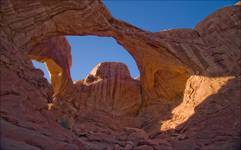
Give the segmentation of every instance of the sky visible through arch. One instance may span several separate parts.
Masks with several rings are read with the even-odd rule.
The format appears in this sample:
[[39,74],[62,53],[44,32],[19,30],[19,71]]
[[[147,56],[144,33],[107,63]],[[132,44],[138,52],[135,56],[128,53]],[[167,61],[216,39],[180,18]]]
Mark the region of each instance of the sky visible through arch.
[[[169,0],[104,0],[103,2],[115,18],[123,20],[140,28],[148,31],[155,32],[167,29],[186,28],[194,28],[196,24],[202,20],[208,15],[218,9],[227,6],[232,5],[239,0]],[[107,37],[85,36],[66,36],[67,39],[71,46],[72,52],[72,60],[71,75],[73,80],[80,80],[86,77],[89,72],[94,68],[97,63],[107,61],[115,61],[126,63],[131,73],[132,77],[136,77],[140,74],[133,58],[124,48],[117,44],[113,38]],[[45,77],[49,80],[48,72],[44,64],[33,62],[34,66],[44,71]]]

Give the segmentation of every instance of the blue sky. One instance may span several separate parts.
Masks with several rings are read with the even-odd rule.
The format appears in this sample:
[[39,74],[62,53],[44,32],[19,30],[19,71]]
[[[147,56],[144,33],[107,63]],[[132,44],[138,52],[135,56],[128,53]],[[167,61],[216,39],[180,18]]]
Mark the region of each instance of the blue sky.
[[[225,6],[232,5],[239,0],[178,0],[174,1],[170,0],[105,0],[104,3],[113,16],[119,19],[123,20],[132,24],[138,27],[148,31],[154,32],[166,29],[185,28],[194,28],[196,24],[206,17],[208,15],[216,10]],[[109,61],[115,61],[122,62],[128,65],[128,67],[131,73],[132,77],[136,77],[140,74],[134,60],[130,54],[123,48],[117,44],[115,40],[109,37],[83,36],[67,36],[67,40],[68,40],[71,46],[72,52],[72,62],[71,75],[74,80],[80,80],[86,77],[89,72],[100,62]],[[43,70],[47,79],[50,79],[46,69],[44,64],[33,62],[34,66]]]

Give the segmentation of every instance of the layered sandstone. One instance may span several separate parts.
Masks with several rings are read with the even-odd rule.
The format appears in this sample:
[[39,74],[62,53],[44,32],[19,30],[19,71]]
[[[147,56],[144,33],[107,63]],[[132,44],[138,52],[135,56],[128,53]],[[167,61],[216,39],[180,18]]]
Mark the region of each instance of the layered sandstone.
[[75,84],[79,90],[81,94],[81,98],[80,99],[84,100],[83,102],[86,106],[95,110],[99,110],[110,113],[111,111],[115,115],[119,116],[122,115],[130,115],[137,114],[141,104],[140,86],[140,82],[138,80],[134,80],[130,75],[129,71],[126,65],[121,63],[113,62],[105,62],[97,65],[84,80],[83,85],[79,84]]
[[[240,33],[240,5],[225,7],[212,14],[199,23],[194,29],[177,29],[157,32],[153,33],[141,30],[125,22],[115,19],[99,0],[91,1],[78,1],[74,0],[54,1],[41,0],[37,1],[21,1],[7,0],[1,2],[0,32],[1,96],[1,149],[10,149],[120,149],[239,149],[240,131]],[[109,36],[115,38],[134,58],[140,71],[140,80],[135,80],[131,78],[125,65],[117,63],[102,63],[93,70],[85,80],[73,83],[69,73],[71,62],[70,48],[64,37],[60,37],[65,35],[88,35]],[[43,74],[40,70],[34,68],[30,59],[34,59],[46,63],[51,74],[52,86],[44,79]],[[48,110],[47,104],[53,101],[53,109]]]
[[138,120],[136,117],[140,110],[141,104],[141,92],[140,81],[132,78],[126,65],[122,63],[116,62],[102,62],[95,67],[89,74],[85,79],[75,82],[74,85],[75,93],[71,96],[74,98],[70,101],[66,100],[65,101],[61,100],[54,101],[52,110],[53,110],[60,120],[58,121],[64,120],[72,127],[73,124],[84,124],[86,120],[90,119],[94,121],[98,122],[113,129],[118,130],[122,129],[123,127],[130,126],[134,127],[138,126]]

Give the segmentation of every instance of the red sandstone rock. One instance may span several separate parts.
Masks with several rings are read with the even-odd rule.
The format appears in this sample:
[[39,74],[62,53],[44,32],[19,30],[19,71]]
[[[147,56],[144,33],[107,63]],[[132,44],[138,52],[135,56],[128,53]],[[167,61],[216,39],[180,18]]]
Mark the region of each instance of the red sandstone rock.
[[140,82],[131,78],[129,71],[126,65],[121,63],[113,62],[107,62],[98,64],[84,80],[84,85],[80,85],[80,87],[76,86],[76,88],[80,88],[81,97],[80,100],[83,101],[86,101],[81,103],[85,103],[86,107],[96,110],[100,110],[106,112],[112,113],[115,117],[122,115],[128,116],[137,114],[141,104],[140,86]]
[[[179,29],[149,33],[125,22],[113,18],[101,1],[78,1],[74,0],[64,1],[17,1],[10,0],[1,2],[0,52],[1,108],[1,149],[114,149],[240,149],[240,29],[240,5],[226,7],[221,9],[204,19],[193,29]],[[116,71],[101,68],[83,81],[73,85],[69,75],[70,57],[67,42],[63,48],[58,42],[62,38],[54,40],[49,37],[65,35],[87,35],[110,36],[116,39],[134,58],[140,70],[140,81],[129,78],[128,70],[122,65],[111,65]],[[35,57],[49,58],[54,67],[49,67],[50,71],[55,67],[59,67],[52,75],[63,72],[64,79],[60,78],[57,83],[61,83],[53,92],[59,91],[55,105],[60,106],[51,111],[47,111],[47,103],[51,101],[52,89],[39,70],[34,69],[27,54],[32,51]],[[43,48],[43,52],[34,50],[35,46],[39,48]],[[133,89],[123,93],[123,87]],[[129,104],[134,104],[135,108],[132,112]],[[124,126],[132,130],[122,130]],[[140,99],[142,104],[136,108],[139,104]],[[112,94],[105,93],[110,90]],[[134,113],[139,109],[139,114]]]
[[[83,81],[78,81],[73,85],[77,92],[74,96],[74,98],[71,102],[67,101],[65,102],[60,100],[54,103],[53,109],[56,111],[55,114],[60,113],[58,116],[65,116],[70,119],[71,118],[80,118],[78,119],[73,119],[84,124],[86,119],[91,118],[96,121],[114,129],[120,129],[126,126],[138,126],[139,122],[138,122],[136,117],[140,109],[141,104],[140,81],[132,79],[130,75],[129,71],[126,65],[121,63],[115,62],[105,62],[97,65]],[[67,116],[63,114],[69,114]]]
[[41,43],[37,44],[30,50],[28,55],[29,55],[31,59],[44,63],[45,63],[49,71],[51,79],[51,84],[53,88],[54,92],[53,98],[54,97],[59,97],[65,93],[68,89],[72,87],[72,80],[70,74],[70,68],[72,63],[71,50],[70,46],[66,39],[63,37],[53,37],[53,38],[46,40],[41,41]]

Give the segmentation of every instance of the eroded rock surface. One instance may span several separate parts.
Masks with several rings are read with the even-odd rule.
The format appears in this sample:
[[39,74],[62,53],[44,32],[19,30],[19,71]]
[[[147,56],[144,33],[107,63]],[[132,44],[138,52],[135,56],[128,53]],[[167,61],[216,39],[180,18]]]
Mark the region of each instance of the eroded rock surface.
[[76,91],[73,99],[69,101],[58,100],[54,102],[53,110],[57,112],[54,113],[60,118],[64,117],[64,119],[72,125],[72,119],[80,123],[73,123],[75,124],[85,124],[86,120],[90,119],[103,125],[116,130],[120,130],[124,127],[130,126],[133,127],[137,127],[139,124],[137,117],[140,110],[141,104],[141,92],[140,81],[132,78],[126,65],[122,63],[114,62],[104,62],[97,65],[89,74],[86,78],[80,81],[75,82],[74,87]]
[[85,105],[90,108],[107,112],[113,112],[116,116],[125,115],[130,115],[137,114],[141,104],[140,85],[140,81],[134,79],[130,76],[130,72],[125,64],[114,62],[105,62],[97,65],[84,80],[83,85],[77,83],[76,85],[79,89],[81,94],[82,100],[84,100]]
[[[225,7],[212,14],[199,23],[194,29],[177,29],[152,33],[141,30],[125,22],[115,19],[99,0],[89,1],[82,1],[70,0],[66,1],[42,0],[31,1],[6,0],[1,2],[0,50],[1,108],[1,149],[112,149],[223,149],[240,149],[240,51],[241,47],[240,42],[240,5]],[[69,73],[71,62],[70,48],[62,35],[88,35],[109,36],[115,38],[134,58],[140,71],[140,76],[139,80],[132,79],[125,65],[117,63],[103,63],[96,67],[85,80],[73,83]],[[52,86],[43,78],[43,74],[39,69],[34,69],[31,63],[31,58],[47,63],[52,79]],[[54,101],[53,110],[48,110],[47,103]],[[52,99],[53,93],[56,98]]]

